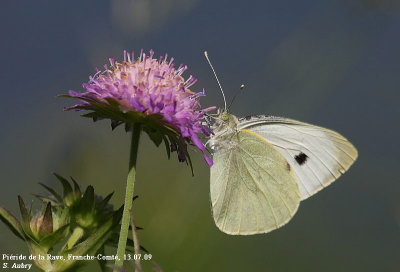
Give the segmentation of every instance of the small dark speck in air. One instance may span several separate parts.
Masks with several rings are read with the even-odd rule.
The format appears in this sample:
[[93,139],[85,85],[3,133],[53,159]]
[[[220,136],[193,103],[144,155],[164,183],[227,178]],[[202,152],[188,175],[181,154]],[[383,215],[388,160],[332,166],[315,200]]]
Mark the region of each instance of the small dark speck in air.
[[296,161],[299,165],[302,165],[307,161],[308,157],[305,153],[302,152],[300,153],[294,157]]

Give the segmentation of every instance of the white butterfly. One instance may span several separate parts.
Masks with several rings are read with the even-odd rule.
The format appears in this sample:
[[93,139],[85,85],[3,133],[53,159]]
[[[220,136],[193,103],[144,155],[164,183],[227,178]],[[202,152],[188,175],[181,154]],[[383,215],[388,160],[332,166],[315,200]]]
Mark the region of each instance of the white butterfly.
[[211,168],[210,179],[210,188],[213,217],[218,228],[225,233],[239,235],[245,235],[269,232],[287,223],[297,211],[300,201],[309,197],[330,184],[348,169],[354,162],[358,155],[356,148],[345,138],[337,132],[309,124],[285,118],[269,116],[251,116],[239,119],[228,113],[226,109],[219,113],[212,128],[214,134],[207,143],[212,150],[214,164]]

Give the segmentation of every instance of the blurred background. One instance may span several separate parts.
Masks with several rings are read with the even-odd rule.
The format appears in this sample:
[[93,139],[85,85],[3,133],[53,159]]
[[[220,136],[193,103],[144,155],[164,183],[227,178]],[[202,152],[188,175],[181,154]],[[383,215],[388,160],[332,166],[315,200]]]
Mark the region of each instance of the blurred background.
[[[400,178],[397,172],[400,162],[399,133],[400,101],[400,2],[396,0],[285,0],[281,1],[195,0],[36,1],[2,0],[0,12],[1,86],[0,183],[0,203],[19,216],[17,194],[22,195],[28,203],[32,193],[43,193],[38,181],[60,188],[51,172],[73,177],[85,187],[91,183],[102,196],[114,191],[113,204],[120,206],[123,202],[128,160],[129,136],[120,128],[112,132],[108,121],[94,123],[74,112],[63,112],[63,107],[72,105],[74,101],[54,97],[69,90],[82,91],[81,84],[87,81],[96,66],[102,67],[110,56],[120,59],[124,50],[155,50],[157,56],[167,53],[181,63],[189,65],[186,77],[192,74],[200,80],[191,89],[196,90],[206,89],[207,96],[202,99],[202,106],[222,106],[222,97],[202,51],[208,50],[229,101],[241,84],[247,85],[231,109],[238,116],[253,114],[269,114],[288,117],[337,130],[350,140],[359,150],[359,158],[349,171],[330,187],[301,203],[299,210],[289,224],[268,234],[245,237],[228,236],[217,229],[212,219],[209,200],[209,169],[198,152],[192,152],[195,174],[193,178],[187,165],[178,163],[175,154],[168,162],[164,147],[156,149],[145,135],[140,146],[136,192],[140,197],[133,206],[137,224],[145,229],[140,232],[141,243],[153,254],[153,259],[165,271],[400,271]],[[0,223],[0,253],[28,253],[27,247]],[[96,271],[98,267],[94,264],[82,271]],[[144,271],[154,271],[148,262]]]

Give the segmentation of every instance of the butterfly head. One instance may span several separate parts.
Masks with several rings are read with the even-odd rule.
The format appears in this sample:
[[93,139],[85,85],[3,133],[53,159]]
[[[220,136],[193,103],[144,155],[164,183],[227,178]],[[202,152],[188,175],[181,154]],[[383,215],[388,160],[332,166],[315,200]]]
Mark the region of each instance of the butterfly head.
[[220,119],[224,122],[228,122],[230,118],[230,114],[225,110],[223,110],[220,115]]
[[227,129],[230,130],[236,130],[238,123],[239,123],[237,118],[226,110],[222,109],[224,110],[219,110],[216,116],[215,121],[212,127],[212,130],[216,133]]

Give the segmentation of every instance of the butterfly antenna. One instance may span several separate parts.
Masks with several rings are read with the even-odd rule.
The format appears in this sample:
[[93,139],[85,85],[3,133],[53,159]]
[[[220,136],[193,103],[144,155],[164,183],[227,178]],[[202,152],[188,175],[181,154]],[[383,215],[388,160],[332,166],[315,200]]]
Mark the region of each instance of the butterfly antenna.
[[237,91],[236,92],[230,103],[228,107],[228,111],[229,110],[236,98],[240,91],[244,89],[245,85],[243,84],[239,87],[241,88]]
[[213,72],[220,89],[223,96],[224,104],[224,109],[226,112],[227,108],[227,105],[224,93],[221,85],[214,69],[209,59],[207,51],[205,51],[204,54]]

